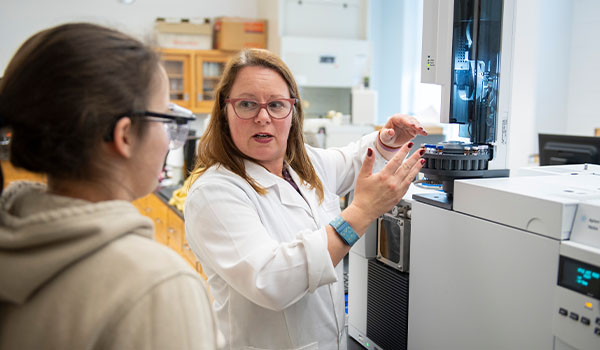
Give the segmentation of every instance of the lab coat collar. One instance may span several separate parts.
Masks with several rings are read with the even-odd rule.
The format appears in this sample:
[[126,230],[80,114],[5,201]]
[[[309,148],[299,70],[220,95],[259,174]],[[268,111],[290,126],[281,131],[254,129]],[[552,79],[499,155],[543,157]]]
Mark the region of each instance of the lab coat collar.
[[264,167],[254,162],[248,160],[244,160],[245,170],[246,170],[246,174],[256,181],[259,185],[265,188],[269,188],[276,185],[277,181],[277,176],[271,173]]
[[[309,214],[314,215],[313,208],[314,207],[312,197],[314,197],[314,189],[310,190],[301,184],[300,178],[295,171],[284,162],[284,167],[287,167],[293,180],[297,184],[300,189],[302,196],[297,193],[294,187],[289,184],[286,180],[271,173],[262,166],[249,160],[245,160],[246,173],[256,181],[261,186],[278,194],[283,205],[300,207],[307,211]],[[310,207],[307,201],[311,203]]]

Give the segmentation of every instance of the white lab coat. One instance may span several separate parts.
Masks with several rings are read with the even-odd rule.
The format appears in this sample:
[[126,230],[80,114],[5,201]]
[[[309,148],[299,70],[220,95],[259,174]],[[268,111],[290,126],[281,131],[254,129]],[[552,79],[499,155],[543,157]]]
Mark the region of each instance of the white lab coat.
[[[221,166],[212,167],[197,180],[188,192],[185,208],[186,238],[201,263],[208,278],[219,327],[230,349],[346,349],[346,337],[344,303],[343,263],[334,268],[327,247],[326,225],[336,216],[340,214],[339,197],[353,189],[356,177],[369,146],[375,150],[376,133],[372,133],[343,148],[325,150],[306,146],[309,156],[324,187],[324,200],[320,205],[316,192],[303,185],[295,171],[288,166],[290,174],[300,189],[304,198],[285,180],[272,174],[261,166],[249,161],[245,162],[247,173],[269,192],[261,196],[242,178]],[[380,168],[386,161],[376,152],[376,167]]]

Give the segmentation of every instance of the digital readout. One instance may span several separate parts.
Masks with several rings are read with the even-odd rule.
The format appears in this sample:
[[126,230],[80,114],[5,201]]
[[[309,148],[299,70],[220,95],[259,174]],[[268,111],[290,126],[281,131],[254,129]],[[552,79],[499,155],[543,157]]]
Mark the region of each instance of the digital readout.
[[600,300],[600,267],[596,266],[570,258],[561,255],[559,263],[559,269],[558,284],[569,289]]

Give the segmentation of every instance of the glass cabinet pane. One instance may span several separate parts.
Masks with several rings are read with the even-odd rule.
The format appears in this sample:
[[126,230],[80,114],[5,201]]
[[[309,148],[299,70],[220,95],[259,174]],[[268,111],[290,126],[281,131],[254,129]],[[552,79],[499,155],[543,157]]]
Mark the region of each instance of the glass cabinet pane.
[[225,62],[220,62],[204,61],[202,65],[202,91],[199,95],[199,99],[205,101],[210,101],[214,100],[215,96],[215,90],[219,82],[225,66]]
[[170,100],[185,100],[184,81],[184,61],[167,60],[163,63],[168,76],[169,81],[170,95]]

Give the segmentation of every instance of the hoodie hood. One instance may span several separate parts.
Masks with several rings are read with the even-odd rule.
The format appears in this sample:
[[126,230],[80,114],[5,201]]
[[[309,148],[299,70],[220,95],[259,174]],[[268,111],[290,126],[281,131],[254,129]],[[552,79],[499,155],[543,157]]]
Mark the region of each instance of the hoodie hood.
[[24,303],[37,289],[64,270],[113,241],[127,234],[137,234],[151,239],[153,234],[153,225],[151,220],[139,214],[138,210],[128,201],[108,201],[95,203],[48,193],[45,184],[17,181],[5,189],[0,198],[0,282],[0,302]]

